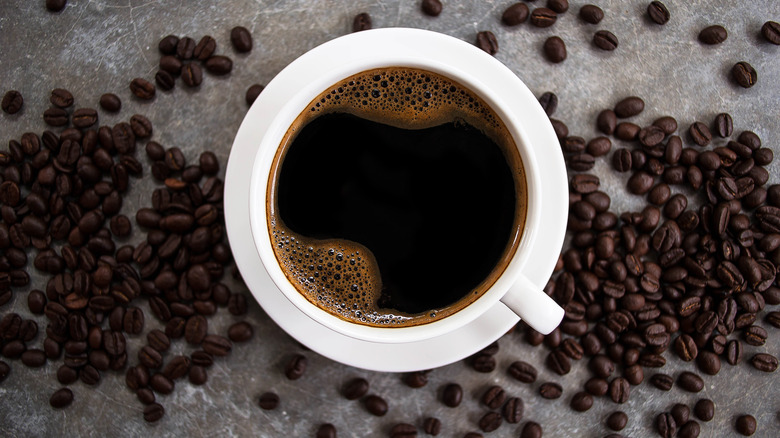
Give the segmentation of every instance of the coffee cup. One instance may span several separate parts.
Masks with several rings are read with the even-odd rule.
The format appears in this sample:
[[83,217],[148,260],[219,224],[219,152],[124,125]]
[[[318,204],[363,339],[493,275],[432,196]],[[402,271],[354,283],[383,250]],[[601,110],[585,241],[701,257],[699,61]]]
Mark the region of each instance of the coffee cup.
[[[543,178],[557,177],[565,179],[565,175],[541,175],[535,160],[535,148],[528,142],[522,120],[509,109],[500,92],[489,86],[492,75],[511,76],[529,105],[539,105],[531,92],[500,62],[471,45],[447,36],[423,30],[395,28],[367,31],[345,36],[324,44],[299,57],[270,82],[248,113],[237,134],[234,145],[253,144],[256,149],[249,186],[237,187],[231,185],[231,162],[226,176],[226,190],[249,191],[249,229],[236,229],[227,218],[229,240],[250,239],[263,266],[247,266],[237,259],[240,270],[264,269],[278,290],[251,290],[262,306],[267,293],[281,293],[302,313],[329,329],[359,340],[383,343],[403,343],[420,341],[450,333],[470,323],[499,302],[508,307],[530,326],[543,334],[550,333],[563,318],[563,310],[522,272],[529,258],[541,256],[533,252],[539,230],[544,224],[539,207],[541,185],[546,183]],[[368,72],[368,76],[409,80],[409,73],[422,82],[444,80],[448,89],[464,91],[468,101],[487,111],[511,138],[511,155],[519,157],[519,163],[507,159],[519,199],[522,191],[522,207],[512,212],[525,217],[514,221],[516,241],[511,239],[488,274],[489,281],[481,281],[475,297],[458,298],[457,303],[438,306],[439,312],[423,311],[415,323],[403,323],[414,319],[403,312],[389,311],[393,316],[402,315],[401,319],[385,318],[374,324],[343,316],[356,304],[346,302],[346,312],[335,311],[322,303],[322,292],[304,293],[307,281],[300,282],[301,273],[285,265],[283,257],[278,250],[281,244],[274,232],[278,217],[273,215],[277,195],[270,195],[278,185],[279,166],[285,166],[284,148],[317,117],[301,116],[319,107],[318,100],[337,94],[340,87],[359,79]],[[432,56],[426,49],[431,42],[442,42],[452,50]],[[328,251],[327,245],[319,247],[313,238],[295,251]],[[552,244],[560,248],[565,230],[562,226]],[[473,61],[476,67],[467,69],[459,67],[464,57]],[[364,258],[370,259],[371,249],[359,247]],[[261,108],[276,107],[274,114],[261,113]],[[283,228],[287,244],[293,227]],[[327,254],[310,264],[328,263]],[[382,271],[382,259],[377,255],[375,265]],[[375,284],[386,275],[374,272]],[[544,257],[558,256],[556,251],[546,251]],[[560,153],[556,145],[550,145],[550,153]],[[226,197],[226,217],[232,213]],[[430,275],[447,275],[438,270]],[[341,255],[331,248],[332,256]],[[368,267],[363,278],[372,272]],[[460,60],[450,63],[447,58]],[[453,107],[464,106],[456,102]]]

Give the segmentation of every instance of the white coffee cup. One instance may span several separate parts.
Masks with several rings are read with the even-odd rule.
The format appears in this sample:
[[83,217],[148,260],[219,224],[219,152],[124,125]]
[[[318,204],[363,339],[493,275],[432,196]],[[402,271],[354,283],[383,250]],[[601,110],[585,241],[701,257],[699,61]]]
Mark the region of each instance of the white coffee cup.
[[[523,275],[523,267],[530,258],[539,255],[532,252],[539,228],[544,226],[539,207],[541,179],[533,150],[524,134],[523,121],[509,110],[500,93],[488,85],[493,75],[512,74],[503,64],[472,45],[442,34],[416,29],[391,28],[359,32],[335,39],[311,50],[294,61],[274,78],[266,87],[246,116],[235,138],[234,145],[254,143],[256,151],[249,188],[231,186],[230,162],[226,179],[226,190],[249,190],[249,229],[231,229],[231,221],[227,220],[229,240],[252,239],[262,264],[250,269],[265,269],[281,293],[301,312],[327,328],[359,340],[384,343],[403,343],[424,340],[455,331],[477,318],[500,301],[537,331],[547,334],[560,324],[564,312],[559,305]],[[289,127],[320,93],[341,80],[361,72],[381,67],[412,67],[430,71],[455,80],[483,99],[502,120],[513,137],[523,162],[527,189],[527,212],[521,239],[513,257],[495,283],[472,303],[453,314],[425,324],[405,327],[374,327],[342,319],[318,307],[303,296],[287,278],[278,263],[271,245],[266,208],[266,198],[273,159]],[[528,105],[539,105],[535,97],[519,79],[513,75]],[[431,56],[429,44],[446,39],[446,44],[451,50]],[[469,72],[455,66],[462,63],[464,57],[474,63]],[[267,291],[253,291],[261,306]],[[260,107],[280,108],[272,114],[262,113]],[[557,257],[557,252],[546,251],[545,257]],[[557,151],[558,145],[549,145],[550,151]],[[565,229],[555,231],[562,238]],[[239,262],[240,270],[248,269]],[[226,204],[226,216],[231,213]],[[564,174],[551,177],[566,178]]]

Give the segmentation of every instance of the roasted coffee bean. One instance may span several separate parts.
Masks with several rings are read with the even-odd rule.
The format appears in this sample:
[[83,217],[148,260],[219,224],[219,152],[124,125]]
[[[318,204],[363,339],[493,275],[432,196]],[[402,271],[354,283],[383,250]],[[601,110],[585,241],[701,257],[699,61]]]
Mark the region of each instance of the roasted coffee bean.
[[433,417],[427,417],[423,422],[423,431],[429,435],[437,436],[441,433],[442,425],[441,421],[437,418]]
[[179,58],[175,56],[168,55],[160,58],[159,65],[160,70],[175,76],[180,74],[183,64]]
[[631,96],[623,99],[616,104],[613,110],[616,116],[620,118],[626,118],[634,116],[640,114],[644,110],[645,104],[643,100],[639,97],[635,96]]
[[193,52],[193,56],[197,59],[201,61],[205,61],[212,56],[216,49],[216,42],[213,37],[207,35],[202,37],[200,41],[196,45]]
[[138,359],[141,364],[150,369],[154,369],[159,368],[162,364],[162,355],[156,350],[149,346],[145,346],[139,350],[138,355]]
[[548,0],[546,6],[558,14],[562,14],[568,11],[569,7],[569,3],[568,0]]
[[744,62],[739,62],[734,65],[731,70],[731,76],[737,84],[744,88],[749,88],[756,84],[757,78],[756,70],[748,63],[743,61]]
[[143,411],[143,416],[145,421],[151,423],[161,420],[165,413],[164,409],[162,405],[158,403],[153,403],[146,406]]
[[735,427],[738,433],[745,436],[751,436],[756,432],[757,428],[757,421],[752,415],[746,414],[744,415],[740,415],[736,420]]
[[144,316],[143,312],[140,308],[136,307],[128,307],[123,319],[123,327],[125,332],[129,334],[140,334],[143,329],[144,323]]
[[548,399],[555,399],[559,398],[562,394],[563,390],[561,385],[557,383],[553,382],[546,382],[539,386],[539,393],[543,398]]
[[577,392],[572,398],[570,402],[570,407],[574,410],[578,412],[583,412],[588,410],[592,407],[593,403],[593,397],[586,392]]
[[674,342],[674,349],[676,353],[682,360],[687,362],[691,361],[697,357],[698,353],[698,348],[696,344],[691,336],[687,334],[682,334],[676,338]]
[[530,15],[530,21],[533,26],[541,28],[551,27],[557,20],[557,14],[553,10],[544,7],[540,7],[533,10]]
[[707,422],[712,420],[714,417],[715,405],[711,400],[707,399],[699,399],[695,405],[693,411],[696,416],[699,420]]
[[97,113],[94,109],[90,108],[79,108],[73,112],[71,119],[72,123],[76,128],[85,129],[97,123],[98,118]]
[[741,342],[738,340],[730,340],[726,347],[726,358],[728,363],[733,366],[741,362],[742,356],[743,355]]
[[158,44],[158,48],[161,53],[165,55],[171,55],[175,54],[177,45],[178,45],[179,39],[176,35],[168,35],[161,40]]
[[478,424],[481,430],[486,433],[495,431],[500,427],[503,421],[501,415],[497,412],[487,412],[482,416],[478,422]]
[[69,114],[64,110],[55,106],[44,111],[43,116],[44,121],[47,125],[55,127],[61,127],[67,125],[69,121]]
[[161,373],[156,373],[150,377],[149,382],[149,386],[156,392],[162,394],[168,394],[172,393],[176,383]]
[[630,384],[625,378],[621,377],[617,377],[610,382],[609,389],[609,395],[613,402],[621,404],[627,402],[629,398],[630,394]]
[[385,415],[389,409],[388,404],[383,398],[377,395],[369,395],[362,401],[367,411],[373,415],[381,417]]
[[719,44],[723,42],[727,39],[728,33],[724,27],[720,25],[711,25],[701,30],[698,36],[699,41],[705,44],[710,45],[714,45]]
[[391,428],[390,435],[391,438],[417,438],[417,430],[415,426],[407,423],[398,423]]
[[230,340],[226,338],[219,335],[207,335],[204,339],[202,345],[203,350],[208,353],[215,356],[225,356],[229,353],[232,348],[232,344]]
[[524,425],[519,438],[541,438],[543,433],[543,429],[537,422],[529,421]]
[[611,51],[615,50],[618,46],[618,40],[616,36],[612,33],[608,31],[604,30],[600,30],[595,33],[593,37],[593,41],[594,45],[600,49],[607,51]]
[[155,85],[146,80],[141,78],[136,78],[131,81],[130,86],[130,92],[138,98],[144,100],[149,100],[155,97]]
[[348,400],[355,400],[361,397],[366,394],[369,388],[369,384],[367,380],[358,377],[351,380],[346,383],[342,389],[342,393],[344,397]]
[[651,175],[644,171],[636,171],[629,179],[627,185],[628,191],[633,194],[642,195],[648,192],[653,187],[654,179]]
[[84,384],[92,386],[97,384],[100,380],[100,373],[94,366],[87,364],[79,370],[79,378]]
[[538,373],[535,367],[528,363],[521,361],[516,361],[509,365],[508,374],[517,380],[524,383],[531,383],[535,382],[537,377]]
[[372,19],[369,14],[364,12],[356,15],[353,20],[352,27],[352,32],[357,32],[372,29]]
[[306,357],[300,354],[296,354],[289,360],[285,367],[285,373],[286,377],[290,380],[296,380],[302,377],[306,370],[307,366],[307,361]]
[[689,135],[694,142],[698,145],[703,147],[709,144],[712,138],[712,135],[709,129],[704,123],[700,122],[694,122],[689,129]]
[[233,46],[236,51],[240,53],[246,53],[252,50],[253,44],[251,34],[248,29],[242,26],[237,26],[231,29],[230,39]]
[[543,47],[543,51],[547,60],[553,63],[559,63],[565,60],[567,56],[566,46],[564,41],[560,37],[556,36],[551,36],[544,42]]
[[752,325],[743,332],[745,342],[750,345],[757,346],[761,346],[766,343],[767,335],[767,331],[762,327],[756,325]]
[[771,43],[776,45],[780,45],[780,23],[773,21],[767,21],[762,25],[761,29],[761,33],[765,40]]
[[452,408],[457,407],[461,403],[463,395],[463,391],[461,386],[456,383],[450,383],[443,388],[442,395],[442,402],[447,406]]
[[699,371],[700,370],[704,373],[710,375],[715,375],[719,372],[721,367],[721,363],[720,359],[718,355],[710,351],[702,350],[697,357],[696,360]]
[[187,342],[193,345],[200,345],[208,334],[208,322],[205,317],[198,315],[194,315],[189,318],[186,323],[184,335]]
[[652,1],[648,6],[647,11],[650,18],[653,22],[657,24],[662,25],[666,24],[670,18],[670,14],[667,8],[662,2],[658,1]]
[[167,72],[160,69],[155,75],[155,82],[160,89],[164,91],[169,91],[175,87],[175,80],[174,76]]
[[28,349],[21,354],[20,358],[22,363],[28,367],[35,368],[41,367],[46,364],[47,357],[44,351],[36,348],[31,348],[33,349]]
[[499,48],[497,39],[494,34],[490,31],[481,31],[477,33],[475,45],[487,53],[491,55],[495,55],[498,51]]
[[4,95],[1,104],[2,110],[8,114],[15,114],[19,112],[23,106],[23,97],[19,91],[15,90],[8,90]]
[[114,113],[120,111],[122,105],[121,100],[118,96],[112,93],[105,93],[100,96],[99,100],[99,104],[102,109],[108,112]]
[[188,63],[183,65],[181,74],[182,80],[188,87],[196,87],[200,86],[202,82],[203,74],[201,67],[195,63]]
[[760,371],[767,372],[773,372],[777,370],[778,366],[778,360],[775,356],[765,353],[756,353],[751,359],[751,363],[754,368]]
[[597,127],[599,131],[607,135],[612,135],[616,129],[617,121],[617,117],[612,109],[607,109],[600,112],[597,117]]
[[504,418],[507,422],[511,424],[515,424],[519,422],[522,418],[524,413],[524,404],[521,398],[515,397],[510,397],[506,402],[503,407],[502,412]]
[[442,4],[440,0],[423,0],[421,4],[421,8],[424,13],[429,16],[435,17],[441,14],[442,8]]
[[52,89],[49,100],[51,104],[60,108],[67,108],[71,106],[74,102],[74,98],[72,94],[67,90],[60,88]]
[[671,376],[664,374],[657,373],[650,377],[650,381],[655,387],[664,391],[668,391],[672,388],[674,380]]
[[606,421],[607,426],[612,430],[617,431],[624,429],[627,424],[628,420],[627,414],[621,411],[615,411],[609,415]]
[[233,64],[231,59],[225,56],[220,55],[212,56],[205,61],[204,65],[208,72],[217,75],[225,75],[231,72]]
[[228,332],[228,337],[231,341],[236,342],[245,342],[252,338],[253,334],[253,328],[249,323],[244,321],[240,321],[235,323],[229,327]]
[[664,438],[674,438],[677,432],[677,426],[675,421],[673,417],[670,413],[660,413],[656,418],[655,424],[656,430],[659,435]]
[[74,398],[73,393],[69,388],[61,388],[53,393],[50,397],[49,403],[53,408],[58,409],[64,408],[68,406],[72,403]]
[[684,371],[679,375],[677,379],[677,383],[683,390],[696,393],[701,391],[703,389],[704,383],[701,377],[694,373]]
[[529,10],[528,6],[524,3],[516,2],[503,11],[502,16],[502,23],[508,26],[515,26],[525,22],[529,16]]
[[716,116],[713,124],[714,128],[714,132],[721,138],[727,138],[731,136],[733,132],[733,121],[731,116],[727,113],[721,113]]

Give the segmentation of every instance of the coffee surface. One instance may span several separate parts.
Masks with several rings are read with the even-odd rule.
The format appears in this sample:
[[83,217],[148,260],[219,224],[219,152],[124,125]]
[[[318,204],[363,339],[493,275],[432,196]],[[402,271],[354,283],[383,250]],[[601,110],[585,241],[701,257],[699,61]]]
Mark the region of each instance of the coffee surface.
[[464,308],[488,289],[501,273],[514,252],[525,217],[525,181],[519,156],[506,128],[490,108],[466,88],[440,75],[415,69],[396,68],[363,72],[331,87],[311,103],[290,128],[274,161],[267,199],[271,238],[279,264],[295,288],[318,307],[345,319],[369,325],[415,326],[438,319]]

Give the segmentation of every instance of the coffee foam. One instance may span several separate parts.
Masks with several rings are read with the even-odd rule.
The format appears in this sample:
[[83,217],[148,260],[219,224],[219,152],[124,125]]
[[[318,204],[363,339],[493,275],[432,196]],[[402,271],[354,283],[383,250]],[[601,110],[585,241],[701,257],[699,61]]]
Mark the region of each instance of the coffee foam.
[[287,278],[307,300],[330,313],[347,320],[373,326],[409,326],[427,323],[457,312],[472,302],[493,284],[514,254],[526,217],[518,215],[514,229],[515,234],[497,267],[475,290],[452,305],[415,315],[378,307],[382,286],[379,268],[371,251],[359,243],[341,239],[316,239],[297,234],[286,226],[277,213],[276,196],[277,180],[285,154],[300,129],[313,119],[328,113],[347,113],[369,120],[405,129],[422,129],[452,122],[468,124],[480,130],[501,147],[510,166],[517,173],[515,188],[518,202],[516,211],[525,211],[526,189],[522,163],[510,133],[492,109],[481,99],[459,83],[435,73],[413,68],[393,67],[362,72],[333,85],[314,99],[289,128],[274,159],[269,178],[269,192],[266,200],[270,236],[276,258]]

